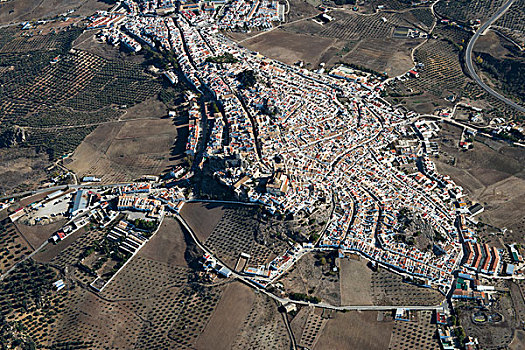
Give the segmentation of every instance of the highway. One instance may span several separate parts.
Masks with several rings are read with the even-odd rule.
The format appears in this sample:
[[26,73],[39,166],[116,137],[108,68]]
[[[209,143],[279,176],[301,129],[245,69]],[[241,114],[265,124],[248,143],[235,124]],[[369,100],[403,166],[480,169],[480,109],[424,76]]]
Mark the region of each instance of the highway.
[[483,33],[498,19],[512,6],[515,0],[508,0],[489,20],[482,25],[478,29],[470,40],[467,46],[465,56],[466,64],[470,75],[476,82],[480,86],[489,94],[510,106],[523,113],[525,113],[525,107],[524,107],[505,97],[500,94],[483,82],[476,72],[473,65],[472,60],[472,52],[476,42],[482,33]]

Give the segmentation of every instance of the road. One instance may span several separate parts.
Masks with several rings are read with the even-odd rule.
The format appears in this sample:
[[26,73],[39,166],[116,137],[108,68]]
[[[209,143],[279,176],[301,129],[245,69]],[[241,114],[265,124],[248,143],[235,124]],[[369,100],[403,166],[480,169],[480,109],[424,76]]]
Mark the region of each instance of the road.
[[[249,278],[232,270],[231,277],[237,279],[252,288],[264,294],[273,299],[280,304],[284,305],[288,303],[292,303],[300,305],[304,305],[328,309],[334,310],[345,311],[390,311],[399,308],[404,308],[412,310],[438,310],[443,308],[444,302],[437,305],[413,306],[394,306],[372,305],[357,305],[337,306],[322,302],[318,303],[313,303],[302,301],[298,301],[287,298],[280,297],[270,292],[254,282]],[[190,226],[186,222],[183,217],[178,214],[174,214],[174,216],[185,229],[196,244],[202,251],[212,256],[221,266],[227,266],[218,258],[205,246],[200,242]]]
[[37,190],[26,191],[0,197],[0,200],[3,200],[13,198],[24,197],[39,194],[45,192],[49,192],[66,189],[92,188],[105,187],[109,188],[130,185],[134,182],[124,182],[122,183],[112,183],[108,184],[94,183],[74,184],[64,185],[60,185],[49,187],[42,188]]
[[524,107],[505,97],[500,94],[483,82],[476,72],[473,65],[472,60],[472,52],[476,42],[482,33],[483,33],[499,18],[512,6],[515,0],[508,0],[489,20],[482,25],[478,29],[470,40],[467,46],[465,56],[466,63],[468,71],[471,76],[476,82],[479,85],[489,94],[510,106],[523,113],[525,113],[525,107]]

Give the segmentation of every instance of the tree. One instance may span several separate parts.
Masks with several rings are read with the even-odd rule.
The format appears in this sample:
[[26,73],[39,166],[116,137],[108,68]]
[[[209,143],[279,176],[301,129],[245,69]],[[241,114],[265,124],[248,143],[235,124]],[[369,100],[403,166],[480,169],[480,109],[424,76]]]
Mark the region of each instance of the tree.
[[237,74],[236,78],[241,84],[244,88],[248,88],[251,87],[255,85],[257,81],[255,72],[252,70],[245,70]]

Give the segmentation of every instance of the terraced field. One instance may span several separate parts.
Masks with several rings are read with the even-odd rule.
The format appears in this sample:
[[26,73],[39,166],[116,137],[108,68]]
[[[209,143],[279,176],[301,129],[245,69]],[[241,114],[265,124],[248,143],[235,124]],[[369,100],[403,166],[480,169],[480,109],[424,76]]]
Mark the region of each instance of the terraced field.
[[434,7],[435,11],[440,15],[446,18],[463,23],[467,22],[471,20],[479,19],[483,21],[487,20],[495,11],[498,8],[506,1],[503,0],[441,0]]
[[[158,93],[162,87],[160,81],[144,74],[142,68],[136,64],[115,60],[108,60],[84,51],[70,49],[73,41],[81,32],[80,27],[44,35],[22,36],[18,29],[0,29],[0,66],[2,70],[0,81],[2,88],[0,92],[0,120],[4,129],[14,126],[29,127],[26,147],[34,147],[47,152],[52,160],[73,151],[98,123],[102,123],[117,118],[123,112],[115,110],[114,106],[130,106]],[[64,133],[63,127],[72,127]],[[86,127],[72,128],[77,125]]]

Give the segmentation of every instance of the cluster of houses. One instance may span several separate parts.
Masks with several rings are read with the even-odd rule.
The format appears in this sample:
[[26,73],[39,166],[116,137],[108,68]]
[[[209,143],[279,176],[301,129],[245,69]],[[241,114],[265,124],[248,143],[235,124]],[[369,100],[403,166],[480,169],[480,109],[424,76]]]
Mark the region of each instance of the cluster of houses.
[[189,133],[186,146],[186,153],[190,155],[195,155],[197,152],[198,143],[201,138],[201,125],[202,121],[200,107],[195,98],[190,101],[189,118]]
[[[462,193],[462,189],[449,179],[438,174],[429,156],[437,153],[437,146],[429,140],[440,130],[436,123],[419,121],[412,124],[412,130],[417,138],[417,155],[410,146],[405,153],[392,150],[389,146],[408,135],[407,124],[411,115],[388,105],[379,97],[380,83],[371,76],[355,76],[353,71],[340,67],[329,75],[315,73],[300,67],[286,65],[245,49],[216,32],[220,29],[234,29],[240,26],[249,27],[258,18],[267,18],[278,5],[268,1],[235,1],[228,4],[218,22],[205,13],[186,8],[175,16],[168,17],[132,15],[145,12],[143,3],[138,7],[126,6],[131,14],[121,28],[139,41],[154,43],[161,50],[173,51],[185,78],[200,92],[211,92],[224,114],[214,120],[209,139],[205,140],[204,155],[208,158],[218,157],[226,160],[226,168],[215,171],[215,177],[221,182],[232,187],[239,196],[252,202],[264,204],[269,211],[282,213],[313,212],[320,201],[335,201],[336,209],[319,244],[323,247],[357,252],[396,271],[421,278],[429,285],[447,292],[452,284],[452,273],[458,268],[465,253],[461,241],[470,232],[461,212],[454,205]],[[433,250],[422,251],[415,246],[395,239],[398,213],[403,207],[415,212],[443,238],[436,241]],[[195,104],[190,110],[190,134],[187,147],[187,153],[195,154],[197,145],[203,136],[199,128],[203,111]],[[156,206],[155,199],[133,198],[122,192],[122,208],[139,209],[141,205]],[[419,173],[406,174],[395,165],[418,159],[422,165]],[[490,249],[491,258],[487,267],[489,271],[497,255]],[[254,275],[269,272],[253,266]],[[260,191],[261,180],[265,185],[265,191]]]
[[264,29],[271,29],[276,22],[284,22],[284,5],[279,3],[279,1],[261,0],[248,1],[242,0],[238,0],[229,2],[223,16],[218,23],[219,30],[242,30],[251,28]]

